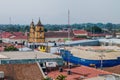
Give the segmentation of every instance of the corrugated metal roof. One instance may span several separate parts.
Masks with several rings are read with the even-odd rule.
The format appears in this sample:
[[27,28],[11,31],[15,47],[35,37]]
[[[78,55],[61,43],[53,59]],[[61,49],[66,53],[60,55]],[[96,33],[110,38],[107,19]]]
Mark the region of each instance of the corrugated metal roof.
[[117,39],[114,38],[110,39],[99,39],[99,42],[104,42],[113,43],[120,44],[120,39]]
[[0,54],[0,59],[8,59],[8,57]]
[[49,53],[41,52],[35,51],[21,52],[17,51],[13,52],[14,51],[10,52],[1,52],[0,54],[4,56],[2,57],[7,56],[7,58],[14,59],[12,60],[17,59],[15,60],[24,59],[35,59],[37,56],[37,59],[41,59],[52,58],[62,58],[60,56],[51,54]]

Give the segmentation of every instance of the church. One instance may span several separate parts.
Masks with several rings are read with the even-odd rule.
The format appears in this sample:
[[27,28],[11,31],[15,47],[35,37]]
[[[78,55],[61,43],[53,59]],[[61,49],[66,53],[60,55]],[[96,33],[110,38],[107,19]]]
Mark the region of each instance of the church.
[[40,18],[37,24],[38,25],[34,25],[34,24],[33,20],[30,25],[30,28],[28,42],[31,43],[44,43],[45,41],[44,27],[41,23]]

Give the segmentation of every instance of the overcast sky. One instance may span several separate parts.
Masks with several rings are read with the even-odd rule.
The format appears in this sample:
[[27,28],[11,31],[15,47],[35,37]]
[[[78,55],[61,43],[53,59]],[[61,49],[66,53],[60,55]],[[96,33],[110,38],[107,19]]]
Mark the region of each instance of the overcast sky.
[[76,23],[86,23],[91,22],[96,23],[101,22],[105,23],[109,22],[116,23],[120,23],[120,0],[0,0],[0,24],[9,24],[10,22],[9,18],[11,17],[11,23],[14,24],[30,24],[31,20],[33,19],[35,23],[37,23],[40,16],[40,18],[42,23],[45,24],[67,24],[68,8],[70,11],[70,22],[71,24]]

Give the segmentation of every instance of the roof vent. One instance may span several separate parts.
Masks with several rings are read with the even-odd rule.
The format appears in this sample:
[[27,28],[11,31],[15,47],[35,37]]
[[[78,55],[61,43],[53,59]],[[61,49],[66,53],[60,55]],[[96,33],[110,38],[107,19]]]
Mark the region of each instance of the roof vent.
[[82,80],[86,78],[84,76],[80,76],[80,80]]
[[69,69],[67,72],[68,75],[71,75],[71,71]]
[[73,68],[72,67],[71,63],[69,66],[69,69]]
[[2,71],[0,71],[0,80],[3,78],[4,78],[4,72]]
[[59,67],[59,72],[63,72],[63,68],[61,67]]
[[116,76],[111,75],[107,75],[105,80],[116,80],[115,77]]

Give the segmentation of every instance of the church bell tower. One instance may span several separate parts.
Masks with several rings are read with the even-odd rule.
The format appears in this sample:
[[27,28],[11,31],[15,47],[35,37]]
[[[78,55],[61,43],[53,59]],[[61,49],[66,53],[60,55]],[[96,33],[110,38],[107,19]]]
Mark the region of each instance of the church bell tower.
[[41,23],[40,18],[36,26],[34,26],[34,22],[32,21],[30,25],[29,40],[28,38],[29,43],[44,43],[45,41],[44,28],[42,24]]
[[29,40],[28,38],[29,43],[30,43],[34,42],[34,38],[35,36],[34,35],[35,31],[34,33],[35,29],[34,31],[35,28],[33,20],[32,21],[30,25],[29,36]]
[[42,24],[41,23],[40,18],[35,28],[35,42],[38,43],[44,43],[45,41],[44,28]]

